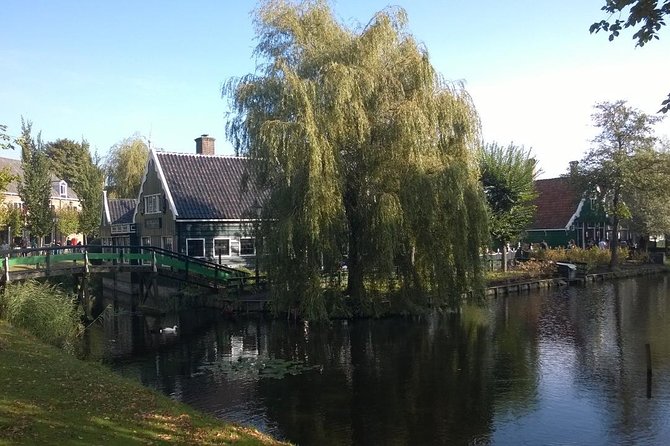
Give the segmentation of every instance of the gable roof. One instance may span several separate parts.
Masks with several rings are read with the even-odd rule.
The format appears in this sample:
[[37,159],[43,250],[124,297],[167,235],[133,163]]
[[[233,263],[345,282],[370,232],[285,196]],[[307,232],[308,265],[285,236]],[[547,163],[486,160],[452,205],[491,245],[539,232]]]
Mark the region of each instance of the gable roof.
[[[60,182],[64,181],[51,173],[51,198],[62,198],[72,200],[78,200],[78,197],[68,183],[67,189],[67,197],[60,197]],[[0,169],[9,168],[12,174],[21,177],[23,176],[22,162],[19,160],[8,158],[0,157]],[[18,187],[20,180],[18,181],[12,181],[8,186],[6,192],[12,194],[18,194]]]
[[529,229],[567,229],[580,214],[582,203],[582,198],[574,189],[571,185],[568,177],[560,177],[558,178],[535,180],[535,187],[538,195],[533,204],[536,206],[536,212],[534,220]]
[[242,157],[154,152],[157,171],[165,189],[167,198],[177,218],[181,220],[232,220],[247,219],[254,206],[263,201],[264,196],[251,179],[252,173],[250,169],[252,160]]
[[110,224],[129,224],[133,222],[133,214],[137,203],[137,199],[109,199],[108,202]]

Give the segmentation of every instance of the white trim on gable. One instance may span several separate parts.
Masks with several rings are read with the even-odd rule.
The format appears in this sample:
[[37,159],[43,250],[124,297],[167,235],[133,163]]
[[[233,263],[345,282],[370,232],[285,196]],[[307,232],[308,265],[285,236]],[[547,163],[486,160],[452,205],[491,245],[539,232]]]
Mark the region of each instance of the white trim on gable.
[[577,209],[568,222],[565,227],[566,230],[570,230],[569,229],[573,224],[575,220],[579,217],[584,203],[585,203],[585,200],[586,199],[582,198],[579,203]]
[[104,207],[103,211],[106,218],[106,224],[111,225],[111,216],[109,208],[107,192],[106,190],[103,190],[103,201]]
[[176,220],[178,213],[171,193],[164,175],[162,167],[159,162],[156,150],[152,148],[149,153],[149,158],[146,165],[144,174],[141,182],[140,189],[137,199],[138,204],[135,208],[133,215],[133,223],[136,223],[136,218],[140,204],[143,204],[141,199],[143,192],[143,188],[147,178],[150,163],[153,159],[154,164],[154,168],[158,176],[166,196],[169,207],[172,212],[173,218]]

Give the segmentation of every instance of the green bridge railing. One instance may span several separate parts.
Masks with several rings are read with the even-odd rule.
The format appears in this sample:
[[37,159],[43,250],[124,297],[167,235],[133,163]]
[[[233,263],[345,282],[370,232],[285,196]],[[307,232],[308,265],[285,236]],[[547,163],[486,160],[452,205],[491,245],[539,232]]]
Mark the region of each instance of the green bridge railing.
[[111,246],[90,245],[86,246],[70,246],[18,249],[2,252],[3,282],[11,280],[71,273],[76,272],[138,270],[158,272],[165,271],[181,274],[186,278],[197,278],[222,283],[233,281],[243,283],[251,277],[248,273],[218,264],[155,247],[139,246]]

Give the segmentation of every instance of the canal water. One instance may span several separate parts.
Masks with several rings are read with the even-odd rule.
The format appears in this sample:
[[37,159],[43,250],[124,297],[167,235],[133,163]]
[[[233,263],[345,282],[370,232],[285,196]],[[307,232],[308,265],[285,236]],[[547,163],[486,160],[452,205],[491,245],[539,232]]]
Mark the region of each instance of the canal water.
[[[494,299],[486,308],[468,307],[459,312],[414,319],[336,321],[324,326],[254,318],[226,319],[195,313],[157,317],[132,315],[110,304],[101,326],[91,334],[88,355],[105,359],[115,370],[216,417],[251,425],[276,437],[302,445],[421,445],[670,444],[670,276],[620,280],[595,286],[542,291]],[[650,343],[653,375],[649,386],[645,346]],[[178,326],[176,334],[160,334],[158,328]]]

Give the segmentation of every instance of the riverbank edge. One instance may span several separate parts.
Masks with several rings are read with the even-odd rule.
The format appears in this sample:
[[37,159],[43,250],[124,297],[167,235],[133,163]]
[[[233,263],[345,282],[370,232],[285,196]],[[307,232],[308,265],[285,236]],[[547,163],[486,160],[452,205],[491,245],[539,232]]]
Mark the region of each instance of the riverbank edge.
[[15,327],[5,321],[0,321],[0,445],[76,444],[141,445],[286,445],[254,429],[225,422],[199,412],[187,405],[173,400],[130,379],[122,377],[103,365],[80,360],[54,347],[45,344],[26,331]]
[[569,279],[558,277],[543,279],[538,279],[509,283],[485,287],[485,295],[488,297],[497,297],[507,295],[517,294],[528,291],[540,289],[558,288],[568,286],[587,286],[591,284],[618,279],[650,275],[662,274],[670,272],[670,267],[663,265],[644,265],[638,267],[598,273],[587,274],[583,277]]

